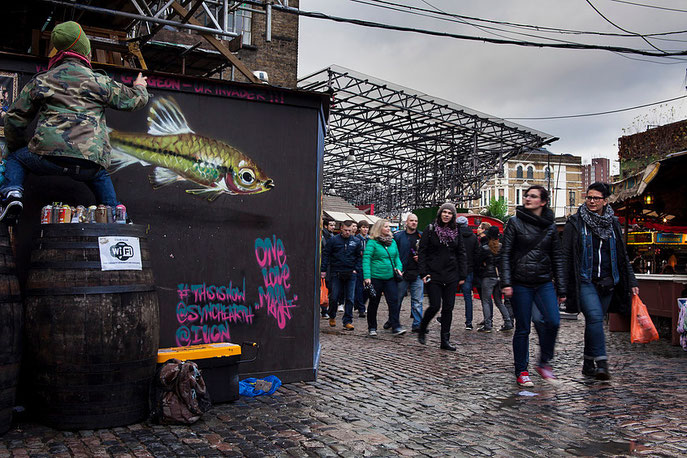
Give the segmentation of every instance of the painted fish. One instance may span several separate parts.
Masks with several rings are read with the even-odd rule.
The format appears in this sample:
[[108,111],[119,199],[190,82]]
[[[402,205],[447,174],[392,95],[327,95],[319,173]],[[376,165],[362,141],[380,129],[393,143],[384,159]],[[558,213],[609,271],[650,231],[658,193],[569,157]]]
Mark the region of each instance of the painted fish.
[[161,98],[155,100],[151,106],[148,117],[148,130],[147,134],[110,131],[110,140],[112,147],[112,164],[114,172],[135,163],[156,166],[150,179],[155,189],[179,181],[190,181],[202,187],[186,190],[187,193],[208,196],[208,200],[213,201],[222,194],[238,195],[262,193],[274,188],[274,182],[252,160],[237,149],[222,141],[195,134],[190,128],[176,101],[172,98]]

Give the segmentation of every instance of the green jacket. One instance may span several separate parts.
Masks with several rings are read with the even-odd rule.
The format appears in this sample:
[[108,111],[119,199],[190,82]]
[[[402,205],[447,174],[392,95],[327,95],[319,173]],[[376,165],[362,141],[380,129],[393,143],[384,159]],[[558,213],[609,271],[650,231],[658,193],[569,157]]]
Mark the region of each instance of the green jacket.
[[84,159],[97,163],[104,167],[109,167],[111,149],[105,117],[105,107],[129,112],[142,108],[148,103],[148,92],[144,86],[128,87],[111,79],[107,75],[95,72],[84,63],[74,58],[65,58],[62,62],[48,71],[37,74],[23,89],[8,111],[5,120],[5,134],[9,151],[14,151],[26,145],[25,131],[37,114],[38,120],[35,132],[28,144],[29,151],[39,155],[62,156]]
[[[367,243],[364,251],[362,264],[363,266],[363,278],[368,279],[377,278],[375,279],[387,280],[393,278],[393,267],[402,271],[402,265],[395,239],[390,246],[386,247],[374,239],[370,239]],[[393,260],[394,265],[392,266],[391,260]]]

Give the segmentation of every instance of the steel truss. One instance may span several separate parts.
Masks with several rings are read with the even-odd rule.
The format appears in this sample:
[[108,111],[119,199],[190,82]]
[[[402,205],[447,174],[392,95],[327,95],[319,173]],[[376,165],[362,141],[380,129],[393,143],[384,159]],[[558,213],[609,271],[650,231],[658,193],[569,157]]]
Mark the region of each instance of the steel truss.
[[342,196],[355,205],[375,203],[376,214],[396,215],[403,211],[437,205],[447,201],[461,203],[477,198],[481,186],[502,169],[504,162],[511,157],[543,146],[558,139],[553,136],[385,81],[338,66],[331,66],[299,80],[299,89],[330,92],[333,98],[325,144],[324,169],[324,192]]

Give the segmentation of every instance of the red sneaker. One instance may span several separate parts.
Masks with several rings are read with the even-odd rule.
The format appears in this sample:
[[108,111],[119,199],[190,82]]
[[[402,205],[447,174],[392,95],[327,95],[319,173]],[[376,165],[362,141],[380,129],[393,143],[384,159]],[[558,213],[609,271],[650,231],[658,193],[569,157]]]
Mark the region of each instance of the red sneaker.
[[518,377],[517,378],[517,382],[520,386],[527,387],[533,387],[534,385],[529,376],[529,373],[526,371],[522,371]]
[[545,380],[554,380],[557,378],[556,377],[553,372],[552,367],[547,365],[540,365],[535,368],[535,369],[540,376]]

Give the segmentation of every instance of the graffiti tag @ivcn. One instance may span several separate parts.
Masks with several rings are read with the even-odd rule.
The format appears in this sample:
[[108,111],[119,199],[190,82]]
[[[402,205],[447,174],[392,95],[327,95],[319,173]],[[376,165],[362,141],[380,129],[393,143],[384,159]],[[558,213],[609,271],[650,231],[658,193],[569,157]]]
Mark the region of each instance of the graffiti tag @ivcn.
[[262,274],[264,284],[258,288],[259,304],[254,305],[256,309],[267,308],[268,315],[275,318],[280,329],[284,329],[287,321],[292,318],[290,309],[297,306],[298,295],[293,295],[292,300],[286,297],[291,288],[289,267],[287,263],[286,251],[282,240],[272,234],[272,238],[259,238],[255,240],[255,255]]
[[179,325],[176,332],[176,340],[177,346],[223,342],[231,342],[229,323],[245,323],[252,324],[253,317],[252,306],[245,306],[245,278],[241,290],[230,282],[229,286],[221,286],[201,284],[179,284],[177,290],[180,301],[177,305],[176,314]]

